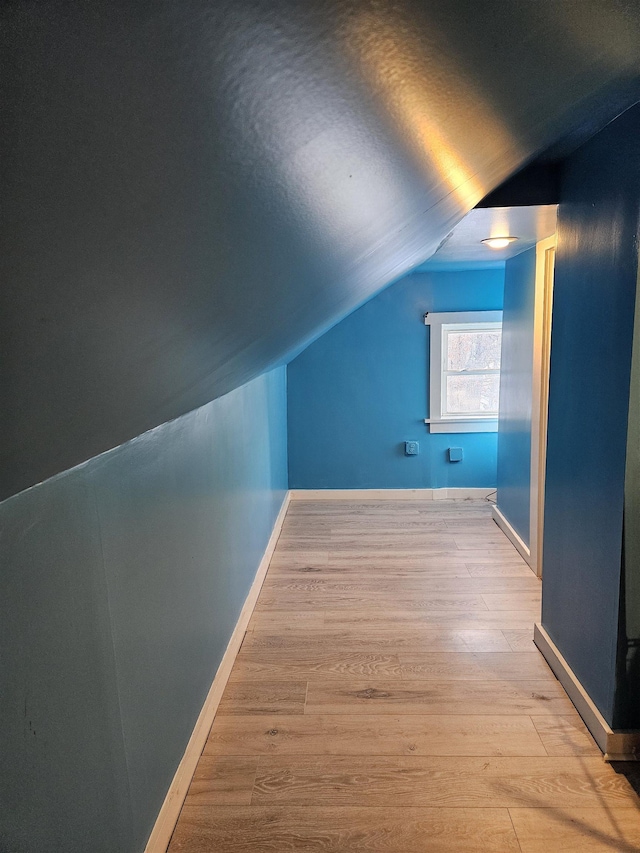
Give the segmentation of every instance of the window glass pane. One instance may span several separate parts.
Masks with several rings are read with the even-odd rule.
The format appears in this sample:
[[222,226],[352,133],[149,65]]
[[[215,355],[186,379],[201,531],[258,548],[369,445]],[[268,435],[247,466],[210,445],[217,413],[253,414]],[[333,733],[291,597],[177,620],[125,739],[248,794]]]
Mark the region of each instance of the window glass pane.
[[447,414],[467,414],[480,413],[485,414],[498,412],[500,374],[472,375],[459,374],[446,376]]
[[491,330],[459,331],[449,331],[447,335],[447,370],[470,370],[499,369],[501,352],[501,330],[496,328]]

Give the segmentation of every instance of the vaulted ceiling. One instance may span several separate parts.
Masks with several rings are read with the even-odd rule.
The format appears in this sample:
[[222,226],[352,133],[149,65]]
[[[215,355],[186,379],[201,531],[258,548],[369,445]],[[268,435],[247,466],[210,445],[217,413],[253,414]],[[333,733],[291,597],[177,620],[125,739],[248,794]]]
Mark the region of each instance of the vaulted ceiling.
[[0,152],[3,174],[0,330],[2,398],[1,421],[2,498],[211,400],[282,361],[402,273],[427,259],[459,220],[488,192],[541,152],[575,146],[640,97],[640,8],[635,0],[305,0],[145,0],[77,2],[14,0],[0,8],[2,133]]

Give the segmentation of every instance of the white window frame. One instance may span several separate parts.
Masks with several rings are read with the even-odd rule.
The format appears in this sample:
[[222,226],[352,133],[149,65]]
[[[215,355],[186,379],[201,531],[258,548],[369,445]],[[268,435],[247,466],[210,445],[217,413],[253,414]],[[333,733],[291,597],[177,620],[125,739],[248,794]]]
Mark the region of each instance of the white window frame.
[[459,331],[463,329],[496,329],[502,327],[502,311],[476,311],[472,312],[455,312],[429,313],[424,316],[425,325],[430,326],[429,361],[429,417],[424,420],[432,433],[465,433],[498,432],[498,415],[447,415],[443,413],[444,392],[443,381],[443,373],[446,368],[446,348],[442,346],[448,331]]

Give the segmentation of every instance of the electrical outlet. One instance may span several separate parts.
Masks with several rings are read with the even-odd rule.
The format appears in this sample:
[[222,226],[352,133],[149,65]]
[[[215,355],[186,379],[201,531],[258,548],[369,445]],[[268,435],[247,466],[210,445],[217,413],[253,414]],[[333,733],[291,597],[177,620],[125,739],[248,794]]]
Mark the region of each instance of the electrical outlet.
[[419,454],[419,441],[405,441],[405,456],[412,456]]

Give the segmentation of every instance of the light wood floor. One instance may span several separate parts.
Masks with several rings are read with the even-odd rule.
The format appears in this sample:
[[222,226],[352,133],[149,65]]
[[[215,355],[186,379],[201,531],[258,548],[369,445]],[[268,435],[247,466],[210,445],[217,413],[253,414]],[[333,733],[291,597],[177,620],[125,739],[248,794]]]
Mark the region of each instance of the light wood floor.
[[640,852],[640,802],[630,776],[605,763],[565,693],[532,643],[532,625],[539,617],[540,583],[494,523],[487,502],[292,502],[262,591],[171,842],[170,853],[512,853]]

